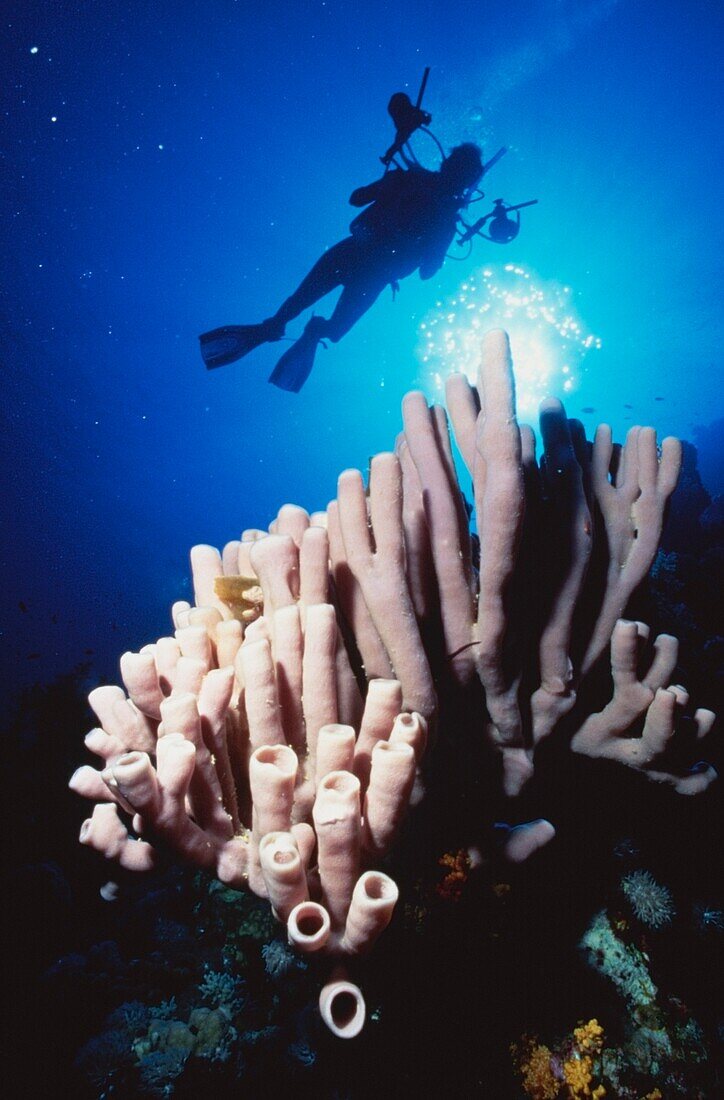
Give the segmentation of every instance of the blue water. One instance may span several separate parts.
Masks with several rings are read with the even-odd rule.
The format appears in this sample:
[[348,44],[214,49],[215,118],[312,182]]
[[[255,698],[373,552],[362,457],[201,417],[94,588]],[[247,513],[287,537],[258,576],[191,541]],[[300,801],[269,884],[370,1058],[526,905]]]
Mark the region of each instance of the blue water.
[[[187,594],[187,549],[195,542],[223,543],[247,526],[265,526],[284,501],[318,509],[333,496],[337,472],[393,445],[402,393],[416,384],[436,392],[420,355],[420,325],[486,265],[518,264],[548,288],[566,286],[580,324],[602,342],[579,362],[570,395],[555,372],[553,389],[590,428],[604,418],[620,433],[637,420],[685,436],[722,415],[721,349],[722,153],[720,54],[724,13],[719,4],[541,0],[490,7],[471,2],[260,3],[190,2],[40,4],[31,0],[5,14],[3,24],[3,399],[2,460],[9,486],[3,528],[4,654],[15,682],[46,679],[90,659],[94,676],[111,674],[118,654],[166,631],[170,602]],[[375,178],[392,133],[385,106],[393,90],[416,91],[424,65],[433,67],[425,101],[442,142],[480,141],[487,157],[504,144],[509,150],[485,185],[488,198],[540,199],[524,216],[520,237],[505,249],[480,241],[467,264],[449,262],[432,284],[409,278],[395,303],[387,292],[342,343],[320,352],[312,378],[297,397],[266,384],[280,345],[260,349],[242,363],[208,374],[198,357],[197,334],[216,325],[259,320],[275,310],[323,249],[347,233],[350,190]],[[434,146],[420,148],[434,167]]]

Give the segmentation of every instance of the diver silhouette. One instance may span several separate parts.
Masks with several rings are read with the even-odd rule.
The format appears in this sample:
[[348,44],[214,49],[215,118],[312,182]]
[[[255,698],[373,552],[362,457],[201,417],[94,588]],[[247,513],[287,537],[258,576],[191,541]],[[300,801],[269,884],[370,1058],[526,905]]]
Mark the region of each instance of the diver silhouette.
[[350,235],[328,249],[274,315],[257,324],[223,326],[200,336],[202,356],[209,370],[238,360],[263,343],[278,341],[283,337],[288,323],[340,285],[343,290],[330,317],[313,316],[298,339],[281,357],[268,380],[282,389],[298,393],[311,372],[318,344],[324,339],[337,343],[370,308],[388,284],[395,290],[399,281],[417,270],[424,281],[436,275],[455,236],[459,214],[485,171],[480,150],[475,144],[465,143],[453,148],[436,172],[406,161],[406,167],[392,167],[374,182],[355,190],[349,200],[352,206],[365,208],[350,224]]

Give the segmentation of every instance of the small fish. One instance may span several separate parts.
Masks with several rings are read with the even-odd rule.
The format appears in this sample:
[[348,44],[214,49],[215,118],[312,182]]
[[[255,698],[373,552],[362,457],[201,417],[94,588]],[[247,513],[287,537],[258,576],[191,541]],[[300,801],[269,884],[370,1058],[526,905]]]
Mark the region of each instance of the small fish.
[[581,413],[587,414],[591,414],[595,412],[596,411],[595,407],[590,406],[586,406],[581,409]]
[[58,615],[55,613],[51,615],[51,621],[53,624],[57,624],[58,620]]
[[623,404],[623,407],[627,409],[633,409],[634,406],[630,404]]
[[666,399],[665,398],[660,396],[656,396],[654,399],[655,401],[660,402],[664,401]]
[[94,649],[85,649],[84,652],[85,655],[93,655],[94,653]]
[[641,852],[634,840],[630,838],[623,838],[614,848],[614,855],[619,858],[628,858],[636,856]]
[[31,660],[38,659],[41,657],[41,653],[37,652],[32,652],[28,654],[26,659]]
[[26,613],[28,612],[28,608],[24,601],[20,600],[18,603],[18,607],[21,612]]

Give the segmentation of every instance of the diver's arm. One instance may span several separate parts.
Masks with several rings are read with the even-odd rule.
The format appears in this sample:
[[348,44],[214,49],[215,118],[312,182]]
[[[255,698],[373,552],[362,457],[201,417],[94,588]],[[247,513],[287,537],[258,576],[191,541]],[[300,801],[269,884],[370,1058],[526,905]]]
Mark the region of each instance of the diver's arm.
[[362,207],[367,205],[374,201],[379,195],[381,180],[377,180],[370,184],[358,188],[353,191],[349,199],[349,203],[356,207]]
[[378,179],[367,185],[355,189],[350,196],[349,203],[356,207],[366,206],[380,198],[394,192],[399,186],[400,177],[407,174],[397,169],[388,172]]

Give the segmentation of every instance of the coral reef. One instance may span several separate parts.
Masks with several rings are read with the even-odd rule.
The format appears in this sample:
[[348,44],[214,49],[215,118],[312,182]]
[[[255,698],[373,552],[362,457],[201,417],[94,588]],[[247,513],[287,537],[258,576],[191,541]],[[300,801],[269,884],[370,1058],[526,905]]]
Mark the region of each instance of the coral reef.
[[[651,569],[649,585],[651,610],[663,630],[676,634],[682,642],[682,663],[687,685],[713,709],[719,712],[724,696],[724,641],[718,603],[711,595],[724,587],[724,498],[710,494],[720,490],[721,440],[713,424],[709,437],[712,454],[702,456],[699,446],[683,443],[682,473],[671,499],[670,509],[660,548]],[[700,463],[703,456],[706,477],[700,475]]]
[[572,1034],[549,1046],[528,1035],[510,1048],[524,1093],[534,1100],[576,1100],[615,1097],[619,1100],[663,1100],[664,1096],[701,1097],[705,1095],[697,1082],[698,1070],[708,1057],[699,1025],[692,1019],[682,1025],[661,1019],[651,1026],[629,1021],[628,1036],[621,1046],[607,1045],[604,1029],[596,1018],[574,1028]]
[[535,1100],[553,1100],[561,1095],[572,1100],[587,1097],[600,1100],[608,1094],[601,1081],[602,1062],[601,1055],[604,1039],[604,1031],[595,1018],[574,1028],[573,1034],[557,1047],[555,1053],[547,1046],[527,1035],[519,1044],[513,1044],[511,1050],[525,1093]]
[[617,935],[606,911],[600,911],[592,920],[581,941],[581,947],[590,964],[613,983],[617,991],[634,1011],[644,1009],[652,1005],[657,995],[658,991],[651,978],[643,952],[633,944],[624,943]]
[[[286,1050],[284,1072],[292,1076],[314,1065],[320,1028],[309,1015],[314,1005],[316,976],[309,974],[307,964],[278,939],[268,939],[274,928],[266,924],[262,943],[256,914],[264,914],[265,903],[249,892],[231,891],[203,874],[182,884],[183,897],[176,897],[180,883],[169,880],[151,908],[132,909],[133,923],[140,920],[146,935],[132,934],[126,944],[105,943],[87,953],[61,959],[46,976],[45,993],[62,998],[77,995],[98,1007],[122,999],[115,1009],[100,1011],[101,1029],[82,1045],[74,1062],[80,1078],[92,1085],[95,1095],[172,1096],[204,1093],[210,1082],[225,1095],[235,1095],[240,1075],[268,1077],[269,1069]],[[170,904],[186,915],[188,926],[157,915]],[[193,936],[193,954],[188,958],[178,949],[185,938]],[[162,933],[176,923],[175,941],[168,942]],[[284,981],[285,998],[278,997],[279,982]]]
[[[620,1047],[602,1050],[600,1071],[608,1090],[623,1098],[640,1096],[642,1088],[664,1086],[664,1096],[703,1096],[700,1070],[709,1058],[702,1028],[679,999],[661,991],[651,978],[653,952],[648,938],[636,942],[626,921],[602,912],[596,915],[582,938],[581,947],[589,964],[612,983],[625,1004],[624,1040]],[[623,879],[622,887],[642,923],[657,930],[664,927],[674,919],[670,891],[658,884],[648,872],[637,871]]]
[[[191,555],[195,602],[173,605],[174,634],[121,658],[122,688],[98,687],[88,698],[100,722],[85,743],[103,762],[99,771],[85,765],[72,776],[71,787],[97,804],[80,840],[130,870],[151,870],[167,851],[216,876],[224,888],[247,887],[268,901],[298,952],[353,958],[369,951],[391,919],[399,888],[377,866],[396,845],[407,810],[421,801],[432,769],[426,741],[455,735],[467,759],[466,737],[485,743],[501,767],[503,792],[517,796],[533,774],[539,747],[556,732],[568,732],[574,752],[620,761],[682,794],[700,793],[716,773],[676,752],[687,693],[671,683],[677,654],[675,638],[659,636],[649,666],[642,669],[646,626],[620,619],[654,559],[681,458],[678,441],[665,439],[659,450],[653,429],[632,428],[622,449],[603,425],[590,445],[578,421],[569,421],[560,402],[549,399],[541,407],[542,456],[537,462],[533,432],[516,420],[513,373],[506,336],[496,331],[485,339],[478,387],[459,375],[448,380],[447,403],[457,445],[472,480],[475,531],[458,481],[445,411],[413,392],[403,400],[403,430],[393,451],[373,457],[367,486],[358,470],[341,473],[336,498],[322,514],[285,504],[267,531],[249,530],[223,548],[196,546]],[[366,1010],[359,989],[334,969],[319,999],[322,1015],[336,1034],[351,1036],[361,1028]],[[541,819],[505,832],[504,844],[512,861],[523,860],[554,835],[551,824]],[[596,712],[586,690],[610,642],[614,697]],[[700,709],[692,717],[699,739],[710,731],[714,714]],[[477,836],[465,838],[471,866],[478,862]],[[465,860],[450,870],[459,883]]]
[[[589,967],[614,987],[618,1001],[606,1005],[607,1029],[619,1039],[608,1038],[597,1018],[575,1028],[571,1036],[545,1044],[527,1035],[511,1049],[524,1091],[533,1098],[613,1096],[626,1100],[638,1100],[642,1097],[703,1097],[711,1094],[710,1054],[702,1027],[679,998],[664,992],[652,975],[656,962],[653,941],[620,915],[615,903],[594,915],[580,942],[580,950]],[[620,885],[641,924],[661,932],[674,918],[670,891],[656,882],[650,873],[639,869],[625,876]]]

